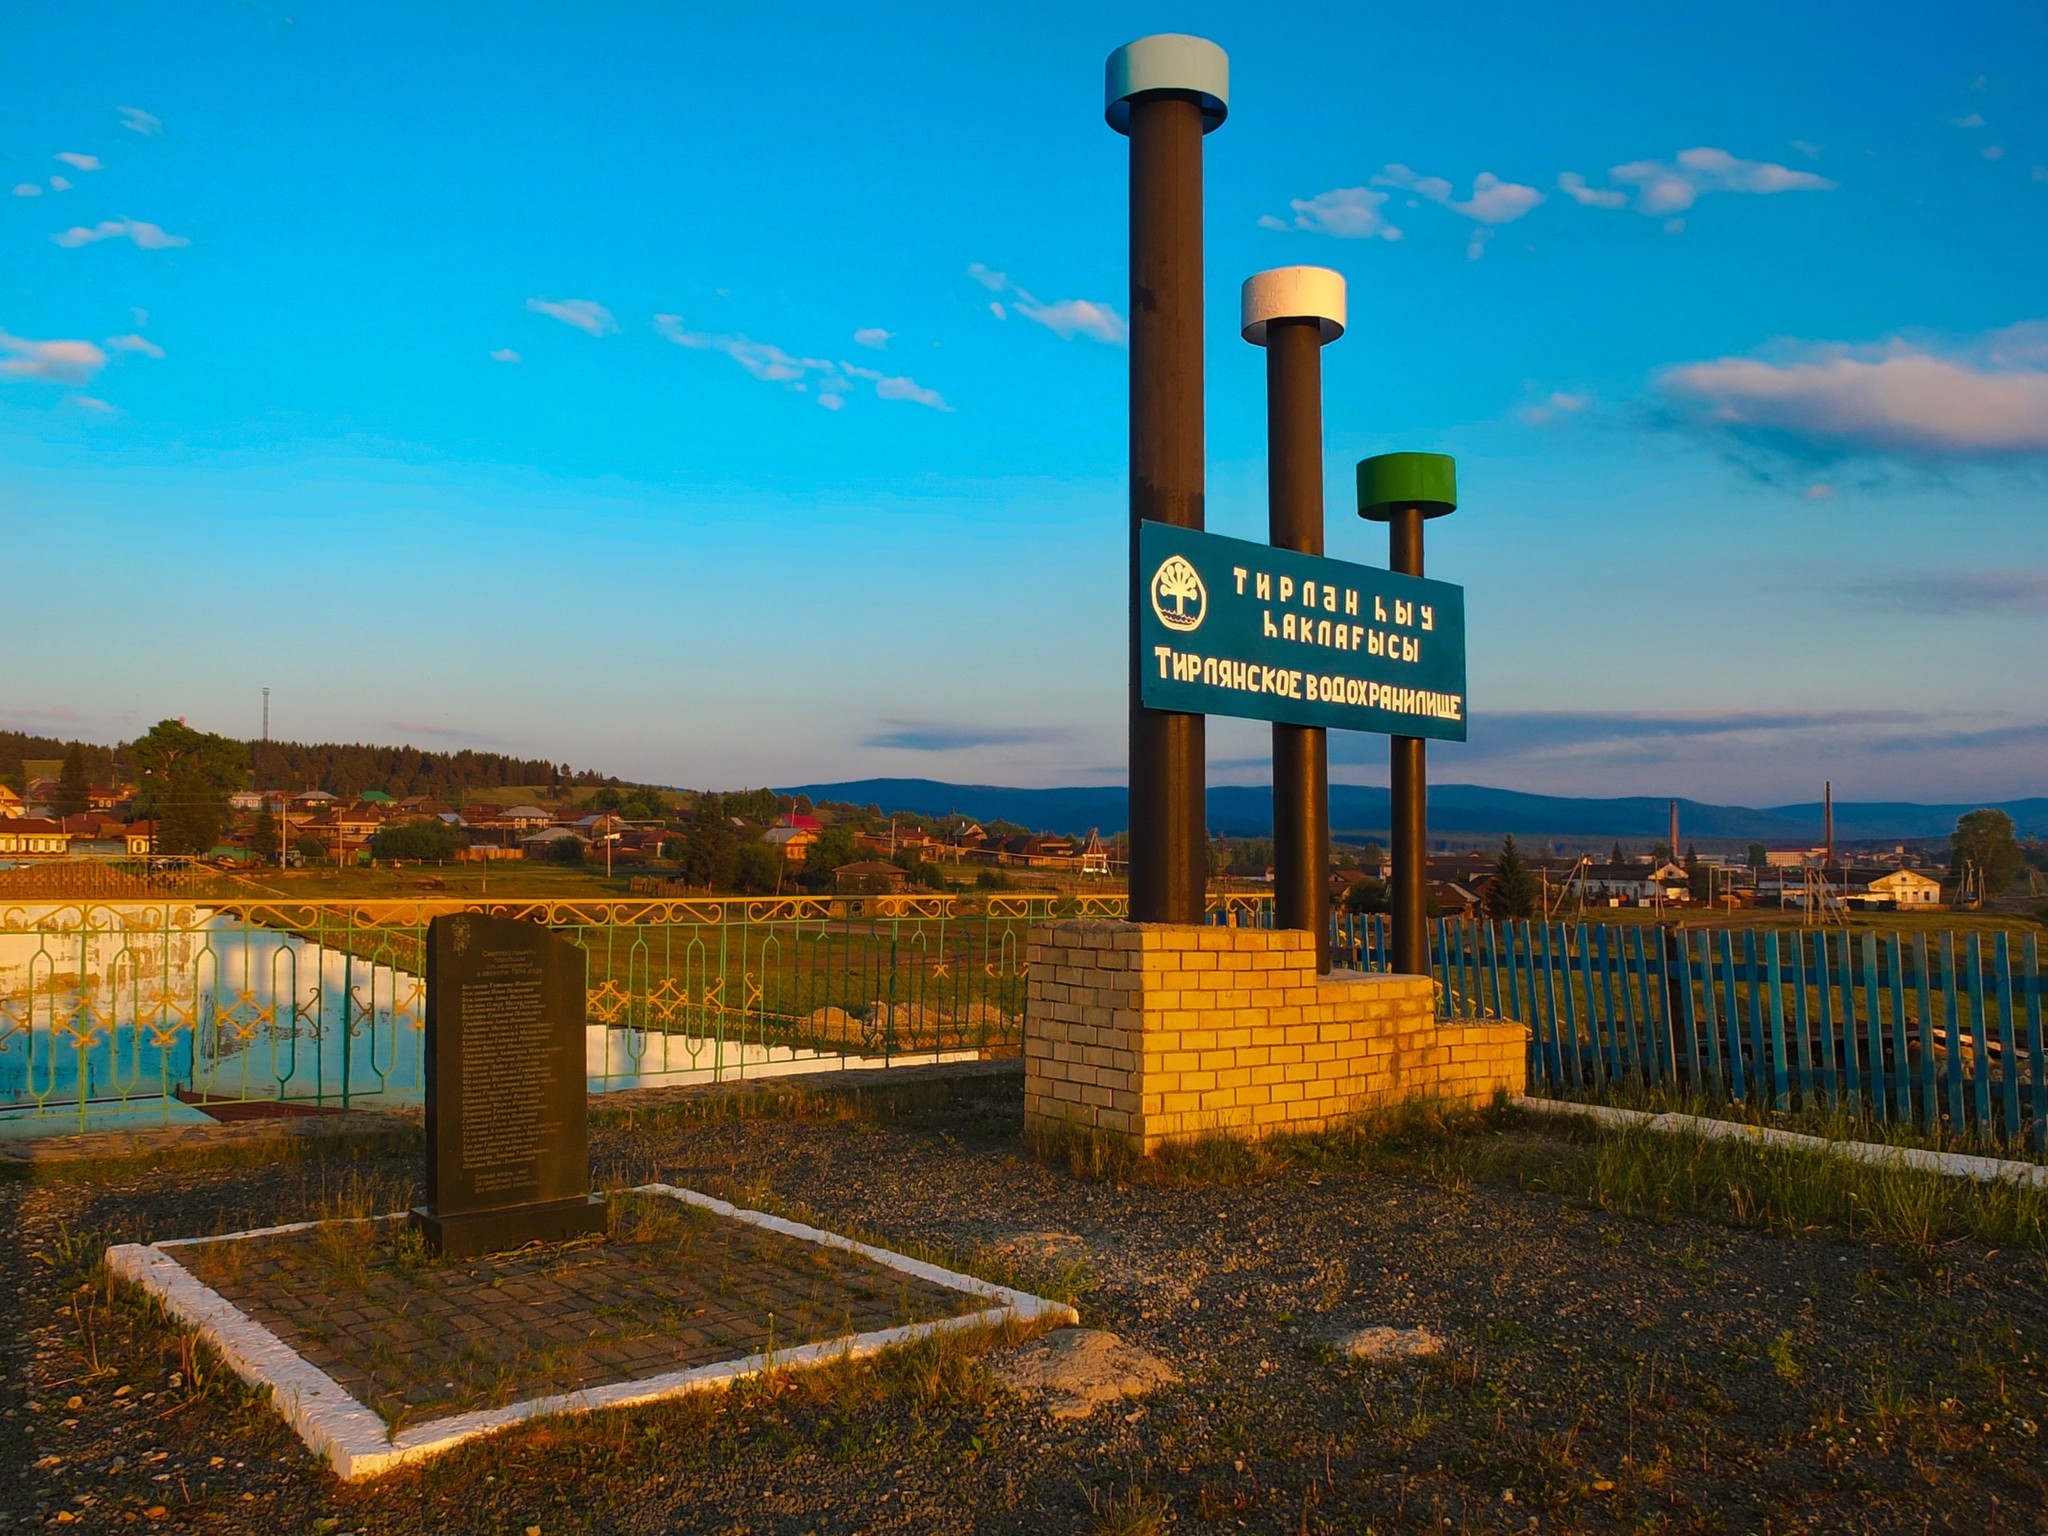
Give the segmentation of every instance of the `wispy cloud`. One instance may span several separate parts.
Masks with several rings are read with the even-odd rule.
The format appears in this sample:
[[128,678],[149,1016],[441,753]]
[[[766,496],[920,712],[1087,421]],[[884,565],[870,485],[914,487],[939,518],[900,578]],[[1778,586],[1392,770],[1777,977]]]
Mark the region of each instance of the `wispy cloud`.
[[1911,612],[1937,616],[1976,614],[2048,614],[2048,569],[2002,569],[1915,571],[1851,581],[1843,589],[1853,598]]
[[1950,120],[1952,125],[1959,128],[1970,129],[1982,128],[1986,125],[1986,121],[1980,112],[1972,112],[1967,115]]
[[170,234],[154,223],[124,219],[103,221],[94,226],[77,226],[53,236],[54,243],[67,248],[74,248],[109,239],[129,239],[140,249],[155,250],[182,247],[190,243],[186,237]]
[[108,356],[98,345],[86,340],[58,340],[38,341],[11,335],[0,330],[0,376],[31,379],[82,386],[105,366]]
[[1532,425],[1546,425],[1581,414],[1593,403],[1589,395],[1559,391],[1551,393],[1542,399],[1525,403],[1516,413],[1521,420]]
[[72,184],[66,177],[61,175],[52,175],[47,182],[51,191],[62,192],[71,190]]
[[1507,181],[1488,171],[1477,175],[1470,196],[1459,201],[1454,184],[1445,178],[1420,174],[1406,164],[1390,163],[1370,178],[1370,186],[1331,189],[1312,198],[1290,200],[1291,220],[1267,214],[1257,221],[1261,227],[1277,230],[1302,230],[1344,238],[1402,239],[1403,231],[1389,221],[1382,209],[1392,194],[1372,188],[1390,188],[1410,194],[1413,199],[1441,206],[1476,224],[1466,249],[1469,258],[1482,255],[1495,227],[1518,220],[1545,199],[1537,188]]
[[552,300],[534,296],[527,301],[529,311],[545,315],[597,337],[617,332],[619,328],[612,314],[602,305],[587,299]]
[[9,706],[0,707],[0,719],[12,721],[34,723],[70,723],[77,722],[84,718],[71,706],[61,704],[44,709],[40,709]]
[[1290,199],[1291,220],[1265,214],[1257,221],[1260,227],[1278,231],[1301,230],[1348,239],[1375,238],[1390,241],[1403,239],[1403,231],[1386,219],[1380,209],[1389,199],[1389,194],[1359,187],[1333,189],[1307,199]]
[[102,169],[102,162],[95,156],[83,152],[58,152],[54,158],[82,172],[92,172]]
[[12,190],[12,195],[19,197],[36,197],[42,195],[43,189],[38,183],[19,183]]
[[1777,163],[1740,158],[1721,148],[1701,146],[1680,152],[1671,160],[1645,159],[1614,166],[1607,175],[1614,188],[1594,189],[1576,172],[1562,173],[1558,186],[1580,205],[1616,209],[1632,199],[1635,210],[1648,216],[1665,217],[1689,210],[1700,197],[1715,193],[1775,194],[1798,191],[1829,191],[1839,184],[1814,172],[1794,170]]
[[1628,192],[1616,189],[1597,189],[1589,186],[1584,176],[1575,172],[1560,173],[1557,184],[1577,205],[1613,209],[1622,208],[1628,202]]
[[853,339],[857,345],[875,350],[886,350],[889,341],[893,339],[894,333],[879,327],[865,327],[856,330],[853,334]]
[[505,364],[516,364],[522,361],[522,355],[514,349],[508,348],[499,348],[493,350],[488,354],[491,360]]
[[157,359],[163,359],[167,354],[160,346],[138,333],[130,333],[109,338],[106,343],[107,347],[116,351],[134,353]]
[[690,330],[679,315],[656,315],[655,327],[665,338],[684,348],[725,354],[757,380],[781,385],[795,393],[813,393],[819,404],[829,410],[840,410],[862,382],[872,383],[877,398],[913,403],[947,413],[953,409],[938,391],[928,389],[907,376],[894,376],[839,360],[794,355],[771,343],[759,342],[743,335],[724,335]]
[[69,404],[94,413],[112,414],[118,412],[118,408],[101,398],[81,394],[69,398]]
[[[1624,764],[1695,762],[1702,751],[1726,756],[1766,754],[1795,745],[1829,744],[1861,751],[1902,750],[1909,743],[1937,734],[1980,743],[1985,730],[2013,730],[2002,718],[1934,714],[1922,711],[1881,709],[1815,709],[1734,711],[1475,711],[1468,743],[1455,750],[1461,766],[1493,761],[1542,766],[1583,763],[1605,769]],[[1382,764],[1385,750],[1370,738],[1331,734],[1332,761]]]
[[1072,733],[1063,727],[981,727],[911,720],[889,719],[881,722],[881,729],[863,738],[861,744],[865,746],[923,752],[948,752],[984,747],[1050,743],[1069,739]]
[[1778,359],[1725,358],[1673,368],[1660,380],[1662,390],[1693,426],[1794,451],[1962,459],[1991,459],[2048,452],[2048,322],[2032,322],[1989,334],[1966,347],[1946,351],[1900,338],[1868,348],[1832,344],[1794,349]]
[[[1008,296],[1008,308],[1027,320],[1042,325],[1064,339],[1085,336],[1112,346],[1128,346],[1128,322],[1109,304],[1080,298],[1043,302],[1004,273],[978,262],[970,264],[968,274],[990,291]],[[991,312],[999,319],[1006,318],[1003,304],[999,301],[991,303]]]
[[130,106],[121,106],[116,109],[120,119],[121,126],[145,136],[154,136],[162,133],[162,120],[155,115],[142,109]]

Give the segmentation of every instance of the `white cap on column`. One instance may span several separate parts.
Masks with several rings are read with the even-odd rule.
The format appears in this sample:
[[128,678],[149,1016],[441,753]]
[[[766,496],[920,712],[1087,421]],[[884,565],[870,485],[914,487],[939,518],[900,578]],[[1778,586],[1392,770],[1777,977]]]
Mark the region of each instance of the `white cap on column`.
[[1119,133],[1129,133],[1130,98],[1153,90],[1192,93],[1199,98],[1205,133],[1220,125],[1226,116],[1228,99],[1228,58],[1218,45],[1206,39],[1183,34],[1159,34],[1142,37],[1115,50],[1106,61],[1105,119]]
[[1346,324],[1346,286],[1341,273],[1309,265],[1267,270],[1245,280],[1241,293],[1241,332],[1245,340],[1263,346],[1266,342],[1268,322],[1281,320],[1310,319],[1318,321],[1324,344],[1341,336]]

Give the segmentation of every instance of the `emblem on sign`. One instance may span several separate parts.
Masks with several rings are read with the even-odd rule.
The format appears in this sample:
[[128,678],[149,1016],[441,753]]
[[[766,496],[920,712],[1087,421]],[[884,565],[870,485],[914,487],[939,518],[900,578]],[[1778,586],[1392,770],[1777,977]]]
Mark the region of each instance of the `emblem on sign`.
[[1153,610],[1159,621],[1170,629],[1190,633],[1201,626],[1207,610],[1207,594],[1199,573],[1188,560],[1175,554],[1160,565],[1150,582],[1150,599]]

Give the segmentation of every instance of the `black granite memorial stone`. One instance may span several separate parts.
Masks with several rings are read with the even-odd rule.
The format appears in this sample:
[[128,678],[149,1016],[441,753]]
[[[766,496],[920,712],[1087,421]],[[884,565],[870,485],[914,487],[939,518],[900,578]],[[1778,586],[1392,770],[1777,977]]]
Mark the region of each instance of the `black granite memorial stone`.
[[427,1201],[410,1214],[433,1252],[455,1258],[605,1230],[604,1202],[589,1193],[586,1105],[585,1018],[586,956],[581,949],[534,923],[457,913],[432,919],[427,940],[426,1075]]

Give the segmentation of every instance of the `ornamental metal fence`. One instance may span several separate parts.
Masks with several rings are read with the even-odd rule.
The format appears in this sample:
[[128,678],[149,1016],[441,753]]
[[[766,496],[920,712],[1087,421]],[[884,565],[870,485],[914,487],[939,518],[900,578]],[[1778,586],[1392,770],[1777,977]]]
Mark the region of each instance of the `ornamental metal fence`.
[[[20,900],[0,903],[0,1136],[408,1104],[422,1098],[425,928],[435,915],[467,910],[541,922],[582,946],[588,957],[586,1068],[591,1091],[697,1083],[855,1065],[890,1065],[1018,1054],[1022,1046],[1027,931],[1054,917],[1124,915],[1123,897],[992,894],[972,898],[929,896],[560,901]],[[1267,897],[1217,897],[1209,921],[1250,925],[1269,921]]]
[[[1965,1142],[2048,1152],[2048,1072],[2044,1072],[2043,989],[2039,937],[2034,934],[1684,928],[1635,925],[1443,919],[1432,925],[1432,968],[1445,1016],[1514,1019],[1530,1027],[1530,1091],[1573,1096],[1612,1089],[1660,1091],[1760,1110],[1837,1113]],[[1338,955],[1361,970],[1386,969],[1390,942],[1385,917],[1338,917]]]

